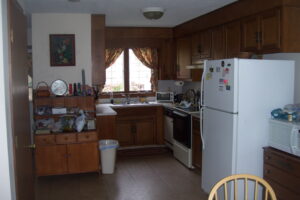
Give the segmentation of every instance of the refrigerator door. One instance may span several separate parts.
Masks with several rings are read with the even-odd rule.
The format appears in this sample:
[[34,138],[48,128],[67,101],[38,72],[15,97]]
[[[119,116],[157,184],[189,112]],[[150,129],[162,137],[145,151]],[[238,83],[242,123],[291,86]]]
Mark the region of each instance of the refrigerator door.
[[220,180],[225,177],[234,173],[236,169],[236,151],[235,153],[236,145],[236,129],[237,115],[219,111],[207,108],[204,108],[203,119],[203,136],[205,144],[205,147],[202,154],[202,187],[205,192],[209,193],[213,186],[215,184]]
[[224,60],[214,60],[205,62],[203,82],[203,105],[210,108],[214,108],[219,110],[234,113],[238,112],[237,98],[238,100],[238,86],[237,88],[238,80],[238,59],[226,59]]

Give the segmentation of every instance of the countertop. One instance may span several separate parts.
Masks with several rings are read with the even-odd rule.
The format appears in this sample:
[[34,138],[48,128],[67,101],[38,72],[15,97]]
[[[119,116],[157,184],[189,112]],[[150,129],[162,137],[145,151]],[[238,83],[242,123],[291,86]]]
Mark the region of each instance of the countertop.
[[190,114],[195,117],[200,117],[199,112],[200,111],[193,112],[187,111],[183,109],[181,109],[175,106],[175,104],[169,103],[162,103],[154,102],[150,102],[148,103],[142,103],[124,104],[96,104],[96,116],[104,116],[117,115],[117,112],[112,108],[126,108],[131,107],[131,108],[135,107],[139,107],[158,106],[164,106],[164,107],[180,111],[185,113]]

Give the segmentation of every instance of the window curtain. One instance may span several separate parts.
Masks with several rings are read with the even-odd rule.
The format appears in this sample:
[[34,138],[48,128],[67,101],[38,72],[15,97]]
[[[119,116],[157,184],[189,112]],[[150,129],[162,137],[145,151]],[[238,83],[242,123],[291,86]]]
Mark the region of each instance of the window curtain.
[[146,66],[151,69],[152,72],[150,81],[152,86],[152,90],[155,91],[156,91],[157,87],[158,73],[158,62],[157,49],[151,48],[132,48],[133,51],[137,58]]
[[[105,49],[105,69],[106,69],[112,65],[117,59],[121,54],[123,51],[123,49],[121,48],[109,48]],[[104,70],[104,75],[105,79],[104,83],[99,86],[99,91],[100,89],[101,93],[105,85],[106,81],[106,76],[105,76],[106,72]]]
[[106,69],[112,65],[117,59],[121,54],[123,51],[123,49],[121,48],[109,48],[105,50],[105,67]]

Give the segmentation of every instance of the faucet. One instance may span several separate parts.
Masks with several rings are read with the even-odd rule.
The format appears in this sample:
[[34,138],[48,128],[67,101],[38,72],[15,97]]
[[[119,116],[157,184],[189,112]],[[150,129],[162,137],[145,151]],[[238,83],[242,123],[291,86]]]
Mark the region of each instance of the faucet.
[[127,94],[126,97],[126,103],[129,104],[130,104],[131,100],[130,98],[130,94]]
[[123,97],[125,97],[125,102],[126,104],[130,104],[131,99],[130,98],[130,94],[122,94]]

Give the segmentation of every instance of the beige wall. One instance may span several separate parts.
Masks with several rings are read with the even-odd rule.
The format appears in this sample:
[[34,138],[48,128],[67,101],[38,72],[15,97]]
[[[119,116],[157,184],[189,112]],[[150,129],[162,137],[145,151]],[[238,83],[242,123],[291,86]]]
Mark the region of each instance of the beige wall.
[[[64,80],[68,83],[81,82],[81,70],[85,68],[86,84],[91,85],[91,79],[92,75],[91,66],[91,14],[32,14],[32,37],[33,71],[33,81],[34,89],[39,81],[45,81],[50,85],[55,79],[60,79]],[[49,44],[49,34],[75,34],[76,63],[76,66],[62,67],[50,67]]]

